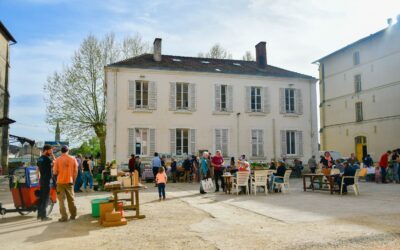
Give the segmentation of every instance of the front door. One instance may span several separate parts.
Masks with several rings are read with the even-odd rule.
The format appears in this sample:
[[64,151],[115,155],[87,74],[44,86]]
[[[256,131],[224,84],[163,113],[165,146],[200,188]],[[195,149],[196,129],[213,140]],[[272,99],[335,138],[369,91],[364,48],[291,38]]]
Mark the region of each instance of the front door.
[[367,150],[366,137],[364,136],[359,136],[355,138],[355,144],[356,152],[356,156],[359,162],[363,162],[364,157],[367,155]]

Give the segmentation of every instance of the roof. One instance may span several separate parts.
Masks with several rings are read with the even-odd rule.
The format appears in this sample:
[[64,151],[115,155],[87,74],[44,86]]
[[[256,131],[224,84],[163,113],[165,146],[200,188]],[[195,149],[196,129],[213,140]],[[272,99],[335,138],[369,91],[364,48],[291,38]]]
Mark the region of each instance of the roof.
[[287,70],[269,65],[267,65],[265,69],[258,68],[255,61],[232,60],[228,59],[215,59],[211,58],[189,57],[166,55],[162,55],[162,60],[159,62],[154,61],[153,54],[142,54],[142,55],[107,65],[106,68],[116,68],[120,67],[127,68],[152,69],[159,70],[182,71],[215,73],[228,74],[254,75],[263,76],[283,77],[292,78],[298,78],[314,80],[316,79],[314,77]]
[[400,28],[400,24],[398,21],[397,23],[379,31],[368,36],[358,40],[346,46],[327,55],[313,62],[314,63],[320,62],[326,59],[327,58],[332,56],[342,51],[349,49],[358,45],[362,43],[367,42],[379,37],[383,36],[388,29],[392,29],[394,28],[398,29]]
[[16,41],[9,31],[7,29],[0,20],[0,33],[2,33],[8,41],[12,41],[12,42],[16,43]]

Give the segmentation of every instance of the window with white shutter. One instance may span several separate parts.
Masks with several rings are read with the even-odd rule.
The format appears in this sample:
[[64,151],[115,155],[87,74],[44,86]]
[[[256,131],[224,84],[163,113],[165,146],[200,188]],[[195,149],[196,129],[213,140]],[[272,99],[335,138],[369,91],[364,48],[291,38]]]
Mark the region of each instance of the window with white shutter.
[[185,155],[189,154],[189,129],[176,129],[176,155]]
[[246,86],[245,88],[246,94],[245,102],[246,112],[252,112],[251,109],[251,88],[250,86]]
[[287,88],[285,90],[285,113],[295,113],[295,89]]
[[129,81],[128,84],[129,85],[128,88],[128,105],[129,109],[134,109],[135,107],[135,89],[136,83],[133,81]]
[[177,107],[176,104],[176,84],[175,82],[171,82],[170,84],[170,88],[169,103],[169,110],[174,111],[175,111]]
[[233,104],[232,100],[233,96],[233,91],[232,86],[228,85],[224,85],[216,84],[215,87],[215,111],[220,112],[232,112],[233,110]]
[[176,129],[170,129],[170,153],[173,155],[177,154],[176,153]]
[[281,154],[282,156],[286,156],[287,152],[286,135],[286,131],[284,130],[282,130],[280,131],[281,135]]
[[148,103],[148,109],[151,110],[156,110],[157,108],[157,92],[156,83],[154,82],[149,82]]
[[197,99],[196,94],[196,84],[192,83],[190,84],[189,85],[189,89],[190,93],[189,95],[190,99],[189,108],[190,111],[196,111],[196,104],[197,106],[196,97]]
[[135,128],[134,131],[133,143],[134,147],[134,152],[132,149],[131,153],[132,155],[132,153],[136,155],[143,156],[148,156],[149,152],[148,150],[149,136],[149,129],[145,128]]
[[227,129],[215,129],[215,150],[221,150],[222,154],[224,157],[228,157],[229,155],[229,130]]
[[133,128],[129,128],[128,131],[128,156],[130,156],[130,155],[135,153],[135,129]]
[[179,110],[188,110],[189,108],[189,84],[187,83],[176,83],[176,109]]
[[296,114],[300,115],[303,114],[303,103],[301,89],[296,89],[295,93],[296,95],[296,104],[295,111],[296,109]]
[[196,129],[190,129],[190,151],[192,155],[197,155],[196,148]]
[[148,107],[149,95],[149,83],[145,81],[136,81],[135,84],[135,109],[147,109]]
[[150,140],[149,147],[149,154],[153,156],[156,151],[156,133],[155,129],[149,129],[149,142]]
[[303,135],[302,131],[296,131],[296,148],[297,156],[303,156]]
[[262,110],[262,88],[260,87],[251,87],[251,112],[261,112]]
[[263,144],[264,146],[263,134],[263,130],[261,129],[252,129],[251,132],[251,153],[253,157],[263,157],[264,155],[264,149]]
[[296,131],[286,131],[286,155],[296,155]]
[[266,113],[270,113],[270,99],[268,87],[264,87],[262,90],[263,94],[262,99],[262,110],[263,108],[262,112]]

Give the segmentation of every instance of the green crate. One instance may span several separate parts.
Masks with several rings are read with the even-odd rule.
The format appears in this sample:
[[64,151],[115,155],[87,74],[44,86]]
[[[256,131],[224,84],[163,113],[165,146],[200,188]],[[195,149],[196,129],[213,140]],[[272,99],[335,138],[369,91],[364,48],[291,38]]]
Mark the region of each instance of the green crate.
[[99,198],[91,200],[92,212],[92,216],[95,217],[100,217],[100,205],[101,203],[105,203],[109,202],[109,199],[107,198]]

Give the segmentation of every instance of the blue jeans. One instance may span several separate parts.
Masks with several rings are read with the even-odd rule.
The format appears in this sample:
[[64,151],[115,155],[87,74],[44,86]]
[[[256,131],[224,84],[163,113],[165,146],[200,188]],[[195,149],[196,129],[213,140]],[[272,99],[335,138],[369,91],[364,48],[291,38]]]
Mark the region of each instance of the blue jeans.
[[82,178],[83,178],[82,176],[82,172],[80,171],[78,171],[78,174],[76,180],[75,179],[74,190],[75,192],[79,191],[82,185],[82,181],[83,183]]
[[88,188],[87,187],[87,183],[88,181],[90,185],[90,189],[94,188],[93,187],[93,178],[89,171],[84,171],[83,175],[84,183],[84,189]]
[[270,183],[269,181],[270,185],[270,192],[273,192],[274,190],[274,184],[273,186],[274,179],[275,181],[275,182],[279,183],[283,183],[283,179],[281,178],[276,178],[276,180],[275,180],[275,175],[271,175],[270,178]]
[[157,185],[158,187],[159,196],[160,200],[162,196],[165,200],[166,195],[165,197],[165,185],[166,187],[165,183],[160,183]]
[[381,172],[381,177],[382,183],[386,183],[386,176],[387,172],[386,168],[382,167],[380,168]]
[[394,163],[393,166],[393,177],[396,182],[399,182],[399,163]]

